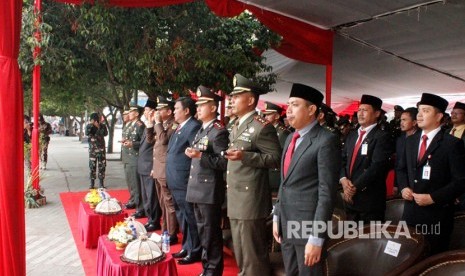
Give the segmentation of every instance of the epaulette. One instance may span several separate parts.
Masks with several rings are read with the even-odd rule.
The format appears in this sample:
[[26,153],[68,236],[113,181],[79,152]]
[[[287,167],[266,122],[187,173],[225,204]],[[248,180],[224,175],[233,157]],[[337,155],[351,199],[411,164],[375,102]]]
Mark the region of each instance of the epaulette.
[[213,123],[214,128],[219,129],[223,129],[225,126],[219,121],[217,121]]
[[282,131],[288,131],[289,133],[289,129],[287,128],[283,125],[278,125],[278,127],[277,128]]
[[136,123],[139,127],[144,125],[144,123],[143,122],[139,120],[140,121],[136,121]]
[[254,119],[263,125],[265,125],[269,124],[269,122],[259,115],[256,115],[254,118]]

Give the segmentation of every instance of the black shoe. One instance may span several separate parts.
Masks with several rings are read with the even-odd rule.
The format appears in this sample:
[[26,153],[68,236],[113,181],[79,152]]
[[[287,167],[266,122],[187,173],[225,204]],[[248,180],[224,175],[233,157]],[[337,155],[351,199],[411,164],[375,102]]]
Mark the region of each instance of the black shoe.
[[137,219],[139,218],[143,218],[146,217],[145,213],[142,211],[138,211],[134,213],[130,216],[132,216]]
[[136,207],[134,203],[128,202],[130,203],[125,204],[126,209],[135,209],[135,207]]
[[171,255],[175,258],[183,258],[187,256],[188,254],[187,250],[182,249],[182,250],[176,253],[174,253]]
[[92,178],[90,184],[89,189],[95,189],[95,180],[93,179]]
[[179,265],[185,265],[190,264],[201,261],[201,258],[199,257],[194,257],[190,255],[189,255],[185,257],[181,259],[180,259],[177,261]]
[[170,236],[170,245],[174,245],[178,243],[178,239],[177,235],[172,235],[174,236]]
[[147,232],[152,232],[156,230],[160,230],[161,228],[161,226],[160,225],[156,225],[156,224],[151,223],[149,224],[145,224],[144,226]]
[[106,187],[105,188],[103,179],[99,179],[99,188],[105,189]]

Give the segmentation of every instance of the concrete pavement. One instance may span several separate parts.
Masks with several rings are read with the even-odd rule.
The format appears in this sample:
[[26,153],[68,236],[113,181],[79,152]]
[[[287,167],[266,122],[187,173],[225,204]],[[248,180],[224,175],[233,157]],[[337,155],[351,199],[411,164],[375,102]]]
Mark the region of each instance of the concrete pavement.
[[[31,276],[60,275],[74,275],[78,276],[85,275],[82,266],[59,195],[60,192],[81,191],[86,190],[89,185],[88,152],[88,144],[79,142],[77,137],[69,137],[52,135],[49,147],[49,158],[46,170],[42,172],[41,186],[44,187],[48,204],[37,209],[25,209],[26,219],[26,251],[27,275]],[[107,161],[107,166],[105,184],[109,189],[123,189],[127,188],[125,183],[122,163],[118,160],[119,152],[115,154],[108,154],[106,158],[115,161]],[[120,144],[115,143],[115,149],[119,151]],[[115,133],[115,137],[121,137],[119,133]]]

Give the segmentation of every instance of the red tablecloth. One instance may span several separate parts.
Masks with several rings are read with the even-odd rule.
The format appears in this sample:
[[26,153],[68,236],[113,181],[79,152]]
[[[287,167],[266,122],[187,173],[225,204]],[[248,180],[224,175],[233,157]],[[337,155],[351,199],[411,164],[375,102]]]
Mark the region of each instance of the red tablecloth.
[[109,233],[110,228],[120,221],[123,221],[127,214],[123,212],[123,213],[112,215],[105,215],[97,214],[91,209],[87,203],[81,202],[80,203],[78,218],[78,228],[81,235],[81,240],[83,241],[86,248],[96,248],[98,243],[99,236]]
[[103,235],[98,239],[97,258],[97,276],[131,276],[135,275],[140,276],[176,276],[178,275],[175,261],[171,255],[172,254],[167,254],[166,258],[162,261],[158,263],[150,265],[145,265],[145,266],[127,263],[122,261],[119,257],[125,252],[116,250],[115,244],[111,241],[108,240],[107,235]]

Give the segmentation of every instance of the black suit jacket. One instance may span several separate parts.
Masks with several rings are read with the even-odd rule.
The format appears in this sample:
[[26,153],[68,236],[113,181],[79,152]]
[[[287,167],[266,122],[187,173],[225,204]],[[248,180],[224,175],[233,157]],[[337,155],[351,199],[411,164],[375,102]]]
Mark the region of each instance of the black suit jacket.
[[153,167],[153,153],[154,141],[151,143],[148,142],[147,137],[147,129],[146,127],[142,136],[139,146],[139,153],[137,161],[137,170],[139,174],[144,175],[150,175],[151,172]]
[[174,133],[169,140],[167,153],[166,168],[166,174],[167,184],[170,190],[180,190],[187,191],[187,186],[191,164],[191,159],[185,155],[185,149],[191,145],[197,132],[201,126],[199,122],[195,118],[191,117],[182,128]]
[[353,170],[351,175],[349,175],[350,165],[353,152],[356,142],[358,138],[358,134],[356,130],[351,132],[348,136],[344,146],[342,160],[343,164],[339,178],[346,177],[351,180],[356,187],[357,191],[353,198],[353,204],[346,204],[348,209],[360,212],[384,212],[385,208],[386,194],[386,179],[389,169],[389,160],[393,150],[393,146],[390,134],[380,129],[379,126],[375,126],[365,137],[362,144],[366,143],[369,147],[366,155],[361,155],[362,145],[360,148],[353,166]]
[[[405,150],[400,160],[396,172],[399,190],[410,187],[414,193],[423,194],[430,194],[434,202],[431,206],[419,207],[414,201],[408,201],[405,206],[404,213],[404,218],[409,225],[413,225],[421,223],[432,224],[453,217],[453,203],[456,198],[465,192],[465,149],[462,140],[440,131],[431,142],[427,149],[423,158],[418,163],[417,158],[422,131],[419,131],[406,139],[406,143]],[[428,162],[431,168],[430,179],[428,180],[422,179],[423,166]]]
[[[304,222],[312,221],[325,222],[331,221],[336,195],[338,180],[338,173],[341,163],[340,148],[339,138],[327,130],[317,124],[304,136],[302,141],[296,149],[292,157],[287,176],[281,174],[282,182],[279,189],[278,200],[276,205],[274,214],[279,218],[280,223],[281,235],[283,239],[291,243],[303,245],[307,243],[308,237],[304,238],[292,237],[292,235],[288,235],[288,222],[298,222],[302,228]],[[283,168],[286,151],[292,139],[293,134],[288,136],[283,150],[281,168]],[[321,238],[326,238],[326,233],[320,233],[317,235],[312,232],[312,235]]]

